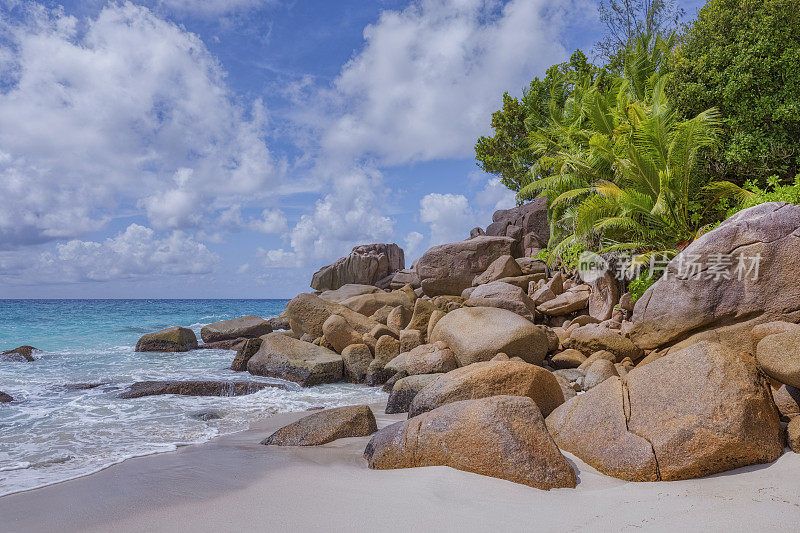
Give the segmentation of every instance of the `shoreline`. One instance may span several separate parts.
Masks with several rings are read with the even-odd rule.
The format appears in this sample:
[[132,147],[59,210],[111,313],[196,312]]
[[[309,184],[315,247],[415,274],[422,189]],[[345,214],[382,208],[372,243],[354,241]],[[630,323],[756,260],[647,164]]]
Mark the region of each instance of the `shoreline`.
[[[565,453],[580,479],[577,488],[542,491],[518,484],[443,467],[432,467],[395,470],[369,470],[361,455],[370,437],[341,439],[319,447],[267,447],[258,443],[272,431],[309,413],[304,411],[278,414],[253,423],[249,429],[171,451],[132,458],[79,478],[0,497],[0,512],[5,525],[19,532],[55,529],[62,531],[181,531],[290,529],[295,530],[406,530],[416,528],[469,531],[501,528],[505,530],[568,530],[589,527],[596,529],[670,529],[679,528],[715,530],[751,527],[761,530],[792,527],[800,517],[800,487],[794,482],[800,474],[800,457],[788,451],[772,464],[751,466],[704,478],[671,482],[632,483],[602,475],[569,453]],[[372,405],[380,428],[405,418],[406,414],[384,415],[382,405]]]

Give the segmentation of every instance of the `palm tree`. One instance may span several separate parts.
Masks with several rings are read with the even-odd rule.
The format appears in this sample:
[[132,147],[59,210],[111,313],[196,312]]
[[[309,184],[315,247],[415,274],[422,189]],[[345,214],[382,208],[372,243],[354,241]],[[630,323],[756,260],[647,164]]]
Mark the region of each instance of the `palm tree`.
[[647,261],[655,254],[673,255],[696,237],[707,218],[710,196],[741,196],[748,193],[729,182],[710,183],[698,167],[702,151],[716,147],[722,120],[716,109],[709,109],[688,120],[679,121],[663,90],[667,79],[664,67],[667,54],[674,44],[674,38],[653,40],[642,37],[626,55],[625,78],[618,78],[605,86],[575,82],[564,106],[551,111],[550,124],[531,135],[531,147],[539,157],[531,172],[538,177],[517,194],[522,200],[544,194],[549,198],[552,252],[556,257],[564,248],[577,244],[602,251],[629,250],[638,254],[638,262]]

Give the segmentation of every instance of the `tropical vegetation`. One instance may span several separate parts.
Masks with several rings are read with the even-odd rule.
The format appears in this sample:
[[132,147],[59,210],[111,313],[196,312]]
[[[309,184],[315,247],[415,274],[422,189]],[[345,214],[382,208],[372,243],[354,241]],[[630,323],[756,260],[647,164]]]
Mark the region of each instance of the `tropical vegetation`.
[[[773,199],[800,201],[800,181],[788,184],[795,176],[800,150],[800,90],[800,18],[788,16],[788,3],[777,0],[744,0],[742,10],[736,10],[739,0],[710,0],[694,23],[684,26],[682,33],[668,32],[679,15],[674,3],[660,0],[612,0],[606,5],[607,38],[598,45],[606,65],[594,65],[578,50],[567,63],[553,66],[543,80],[535,79],[519,99],[503,95],[503,108],[492,115],[493,136],[478,139],[475,158],[486,172],[497,174],[521,202],[546,195],[552,236],[545,255],[551,261],[573,261],[576,250],[632,253],[638,265],[660,257],[671,257],[735,210]],[[795,54],[791,59],[774,46],[774,20],[792,26],[785,31],[791,42],[782,46]],[[754,91],[752,76],[758,72],[771,86]],[[726,24],[742,35],[722,37]],[[772,16],[763,29],[753,17]],[[737,39],[749,42],[747,50]],[[781,103],[770,97],[780,95]]]

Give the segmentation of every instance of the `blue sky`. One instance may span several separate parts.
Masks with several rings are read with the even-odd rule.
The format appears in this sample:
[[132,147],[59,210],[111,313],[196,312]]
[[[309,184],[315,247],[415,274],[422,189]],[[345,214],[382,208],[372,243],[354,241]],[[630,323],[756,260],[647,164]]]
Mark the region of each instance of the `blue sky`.
[[[601,32],[593,0],[436,0],[404,1],[160,0],[129,2],[68,2],[0,0],[0,196],[0,298],[72,298],[289,297],[307,289],[312,273],[362,242],[397,242],[405,249],[408,264],[430,246],[466,237],[470,227],[487,225],[495,208],[513,206],[513,195],[476,167],[471,149],[477,136],[488,133],[489,114],[498,107],[503,90],[516,93],[551,64],[565,60],[576,47],[589,51]],[[689,0],[681,4],[691,15],[701,3]]]

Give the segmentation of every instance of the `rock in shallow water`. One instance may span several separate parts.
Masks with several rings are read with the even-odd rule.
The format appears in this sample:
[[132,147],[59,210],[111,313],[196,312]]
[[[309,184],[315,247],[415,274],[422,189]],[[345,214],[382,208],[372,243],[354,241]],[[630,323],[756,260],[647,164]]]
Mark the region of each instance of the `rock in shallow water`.
[[368,436],[377,431],[377,424],[373,413],[367,404],[357,406],[348,406],[324,410],[307,416],[278,430],[260,443],[266,445],[291,446],[314,446],[324,444],[342,438]]
[[255,338],[272,332],[272,328],[269,322],[257,316],[247,316],[238,318],[211,323],[201,328],[201,338],[206,343],[230,340],[242,338]]
[[0,392],[0,403],[5,403],[12,402],[13,398],[9,395],[1,391]]
[[0,353],[0,362],[30,362],[34,361],[33,352],[38,351],[35,347],[24,345],[11,350]]
[[255,382],[205,381],[144,381],[135,383],[122,393],[117,396],[122,399],[138,398],[147,396],[172,394],[190,396],[220,396],[225,397],[251,394],[268,387],[286,389],[286,385]]
[[542,489],[574,487],[576,483],[575,473],[558,449],[548,433],[539,409],[529,397],[495,396],[488,398],[455,402],[403,422],[399,422],[382,429],[371,439],[364,453],[371,469],[387,469],[432,466],[447,466],[461,470],[503,479]]
[[140,352],[183,352],[198,348],[196,336],[192,330],[184,327],[175,326],[142,336],[137,343],[135,351]]

